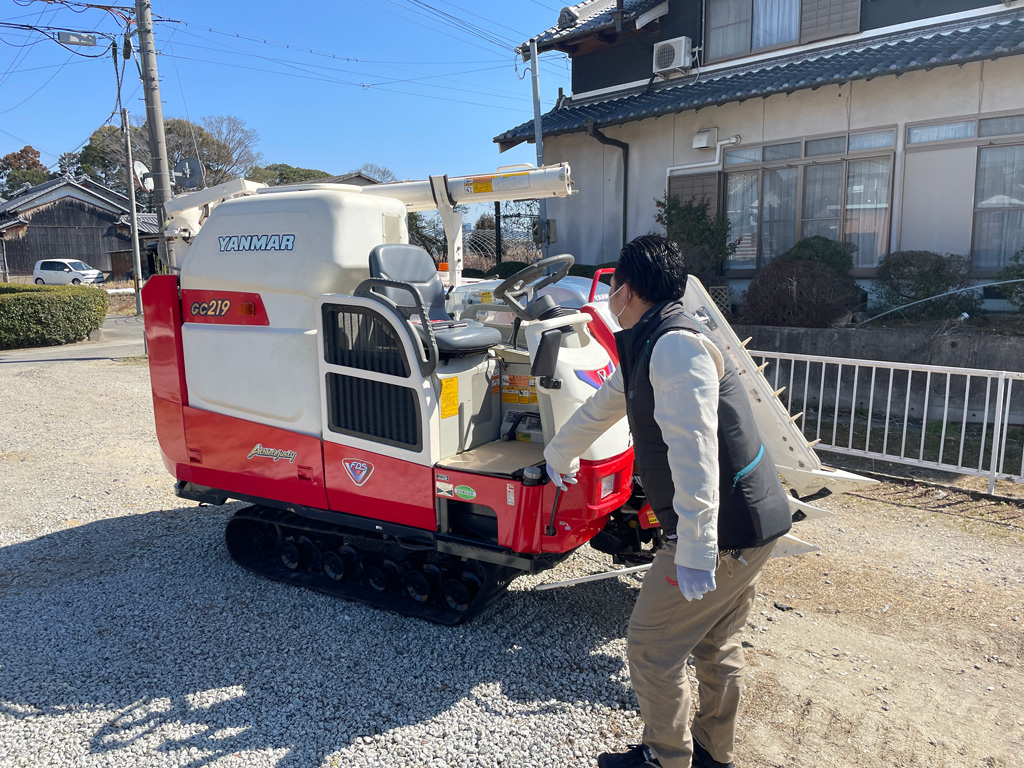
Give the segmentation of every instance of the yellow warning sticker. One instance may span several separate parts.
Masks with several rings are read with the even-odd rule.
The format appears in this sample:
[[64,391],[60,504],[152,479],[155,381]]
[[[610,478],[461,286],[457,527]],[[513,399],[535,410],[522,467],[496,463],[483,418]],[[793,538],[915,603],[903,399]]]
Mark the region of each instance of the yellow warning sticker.
[[493,292],[489,291],[482,291],[480,295],[480,299],[481,303],[493,303]]
[[441,384],[440,407],[442,419],[458,415],[459,405],[458,380],[456,377],[446,378],[441,380]]
[[493,188],[492,183],[493,176],[485,176],[481,177],[470,177],[465,179],[464,186],[466,194],[483,194],[492,192]]

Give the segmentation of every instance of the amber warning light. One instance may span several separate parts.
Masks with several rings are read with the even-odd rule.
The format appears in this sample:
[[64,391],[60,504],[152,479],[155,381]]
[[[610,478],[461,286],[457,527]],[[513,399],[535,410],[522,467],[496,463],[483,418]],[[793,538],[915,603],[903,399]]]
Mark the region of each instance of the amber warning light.
[[244,316],[255,317],[256,313],[254,302],[241,302],[238,306],[238,314]]

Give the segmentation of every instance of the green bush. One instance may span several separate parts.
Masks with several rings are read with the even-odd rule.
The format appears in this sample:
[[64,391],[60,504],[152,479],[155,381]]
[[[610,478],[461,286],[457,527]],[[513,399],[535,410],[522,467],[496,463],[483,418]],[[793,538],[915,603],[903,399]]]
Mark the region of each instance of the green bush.
[[[569,276],[577,276],[592,279],[598,269],[613,268],[617,265],[617,262],[608,262],[599,265],[575,264],[569,269]],[[611,274],[602,276],[601,281],[606,283],[610,283]]]
[[[941,295],[949,291],[969,287],[970,261],[966,256],[943,254],[927,251],[900,251],[888,255],[880,261],[877,276],[878,287],[876,295],[881,303],[887,307],[894,308],[917,301]],[[933,300],[907,309],[905,314],[920,317],[948,318],[965,312],[972,314],[978,311],[983,300],[980,291],[970,291]]]
[[504,261],[486,272],[485,277],[492,279],[499,279],[503,280],[526,268],[529,265],[523,262],[513,261]]
[[856,245],[848,242],[841,242],[818,235],[801,239],[788,251],[784,254],[784,258],[795,261],[804,261],[819,262],[824,264],[840,275],[849,275],[853,268],[853,254],[856,249]]
[[813,236],[797,242],[791,249],[774,260],[762,270],[750,285],[739,313],[739,322],[748,324],[793,327],[828,327],[862,303],[861,291],[851,274],[853,264],[852,253],[855,249],[854,244],[836,242],[820,236]]
[[656,210],[655,221],[665,228],[666,237],[679,247],[685,258],[689,274],[693,274],[705,285],[714,284],[729,256],[735,252],[737,244],[728,240],[732,225],[724,215],[712,216],[710,212],[710,202],[706,197],[683,202],[676,196],[666,194],[663,198],[655,200]]
[[[1012,256],[1007,266],[996,274],[995,282],[1024,279],[1024,248]],[[1019,310],[1024,311],[1024,282],[1001,286],[999,289],[1004,298]]]
[[108,304],[108,295],[104,289],[85,286],[48,286],[1,284],[0,289],[0,349],[59,345],[79,341],[101,326],[105,318]]
[[462,271],[462,276],[469,278],[483,278],[487,275],[485,271],[473,268],[464,268]]

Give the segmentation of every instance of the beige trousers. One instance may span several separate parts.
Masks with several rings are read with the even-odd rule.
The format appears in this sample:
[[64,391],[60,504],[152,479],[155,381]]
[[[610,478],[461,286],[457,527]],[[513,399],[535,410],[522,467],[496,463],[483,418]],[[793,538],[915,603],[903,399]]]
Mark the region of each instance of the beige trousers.
[[756,582],[774,547],[774,543],[741,551],[746,564],[728,554],[722,556],[716,572],[716,589],[695,601],[686,602],[675,583],[675,541],[671,541],[656,554],[651,570],[647,572],[628,627],[628,656],[631,680],[644,722],[643,742],[655,753],[664,768],[690,768],[692,753],[691,730],[688,726],[691,695],[685,667],[690,654],[695,656],[700,705],[692,726],[692,735],[718,762],[727,763],[733,760],[736,718],[743,684],[744,660],[740,634],[755,599]]

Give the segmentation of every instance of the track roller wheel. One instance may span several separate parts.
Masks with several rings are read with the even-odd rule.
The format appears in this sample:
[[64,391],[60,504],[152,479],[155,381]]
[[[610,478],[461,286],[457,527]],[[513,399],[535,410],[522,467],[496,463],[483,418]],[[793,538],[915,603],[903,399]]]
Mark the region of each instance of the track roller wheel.
[[419,603],[424,603],[428,602],[433,591],[433,586],[427,575],[421,571],[411,570],[405,576],[403,581],[406,594],[412,599]]
[[323,573],[332,580],[339,582],[344,580],[347,574],[346,562],[338,552],[329,551],[323,556],[322,563]]
[[292,571],[297,571],[301,569],[302,563],[302,554],[299,548],[295,542],[288,540],[281,543],[278,548],[278,558],[281,564]]
[[257,524],[252,527],[250,542],[251,551],[261,554],[268,557],[272,557],[279,547],[279,536],[275,527],[267,524]]
[[392,560],[384,560],[379,564],[373,565],[367,568],[367,580],[371,588],[378,593],[384,593],[393,587],[398,581],[401,574],[401,570],[397,563]]

